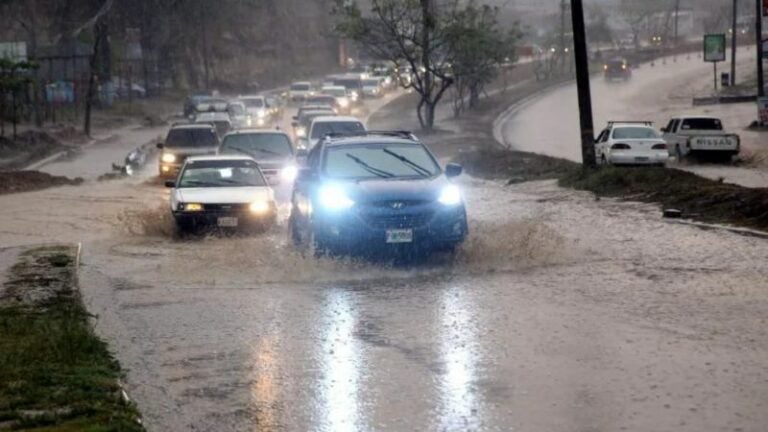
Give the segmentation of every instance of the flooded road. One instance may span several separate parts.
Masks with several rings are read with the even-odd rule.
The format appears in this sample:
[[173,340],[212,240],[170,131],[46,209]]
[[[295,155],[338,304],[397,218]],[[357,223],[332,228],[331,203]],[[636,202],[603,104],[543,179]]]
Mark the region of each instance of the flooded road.
[[768,308],[768,241],[666,223],[652,206],[604,201],[545,182],[510,186],[464,178],[462,184],[469,204],[472,236],[453,264],[445,259],[414,268],[389,268],[378,265],[301,257],[288,246],[284,223],[264,237],[175,240],[160,209],[167,192],[138,178],[1,197],[2,245],[62,241],[84,241],[81,283],[86,302],[128,372],[127,387],[145,415],[149,430],[239,431],[244,430],[362,430],[677,431],[728,430],[759,431],[768,423],[768,338],[764,331]]
[[[151,167],[140,177],[0,197],[0,245],[7,246],[53,242],[83,242],[81,289],[101,335],[107,339],[127,372],[126,387],[140,408],[149,431],[433,431],[729,431],[762,432],[768,421],[768,264],[768,241],[666,222],[654,206],[603,200],[544,181],[511,186],[461,177],[470,220],[470,238],[453,260],[443,256],[423,265],[408,268],[302,256],[288,245],[285,208],[277,227],[262,237],[176,239],[167,209],[167,191],[156,184]],[[102,155],[60,162],[56,172],[89,175]],[[148,137],[144,134],[121,138],[122,146]]]

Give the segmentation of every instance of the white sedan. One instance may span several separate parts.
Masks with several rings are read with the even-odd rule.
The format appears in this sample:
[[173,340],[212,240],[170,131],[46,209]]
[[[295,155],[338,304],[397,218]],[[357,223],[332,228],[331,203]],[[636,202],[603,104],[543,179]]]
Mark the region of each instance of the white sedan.
[[666,142],[654,128],[650,122],[609,122],[608,127],[601,132],[596,141],[595,147],[597,160],[599,164],[624,165],[665,165],[669,158]]
[[185,161],[177,180],[166,182],[166,187],[171,188],[170,201],[170,209],[180,232],[192,231],[204,228],[215,228],[229,230],[241,228],[257,231],[266,231],[276,222],[277,208],[273,191],[269,186],[257,162],[251,158],[242,156],[204,156],[190,158]]

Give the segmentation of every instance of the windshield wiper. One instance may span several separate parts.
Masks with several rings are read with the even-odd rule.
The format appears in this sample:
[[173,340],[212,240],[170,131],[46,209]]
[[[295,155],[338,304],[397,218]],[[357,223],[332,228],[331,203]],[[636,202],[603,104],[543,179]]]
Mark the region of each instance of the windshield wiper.
[[256,157],[254,154],[241,148],[232,146],[234,147],[228,147],[228,148],[237,152],[251,157],[255,159]]
[[181,185],[181,187],[185,187],[198,186],[207,187],[211,186],[211,184],[207,182],[192,180],[185,180],[187,181],[182,180]]
[[420,165],[412,161],[404,156],[390,150],[385,147],[382,151],[387,154],[399,160],[408,166],[416,172],[423,177],[430,177],[434,174],[431,171]]
[[384,178],[390,178],[394,177],[394,174],[388,172],[377,168],[373,167],[359,158],[349,153],[346,153],[346,156],[354,161],[358,164],[362,166],[367,171],[379,177]]

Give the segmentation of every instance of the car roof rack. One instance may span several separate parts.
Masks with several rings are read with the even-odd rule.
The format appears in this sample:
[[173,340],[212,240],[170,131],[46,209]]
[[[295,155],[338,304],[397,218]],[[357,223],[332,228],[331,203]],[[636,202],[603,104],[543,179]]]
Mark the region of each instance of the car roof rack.
[[371,136],[382,136],[400,138],[415,141],[419,141],[416,135],[409,131],[403,130],[368,130],[354,133],[331,133],[324,135],[323,139],[328,140],[344,138],[364,137]]
[[615,125],[616,124],[641,124],[643,125],[652,127],[654,122],[650,121],[639,121],[635,120],[627,121],[617,121],[613,120],[615,121],[609,121],[607,126],[611,127]]

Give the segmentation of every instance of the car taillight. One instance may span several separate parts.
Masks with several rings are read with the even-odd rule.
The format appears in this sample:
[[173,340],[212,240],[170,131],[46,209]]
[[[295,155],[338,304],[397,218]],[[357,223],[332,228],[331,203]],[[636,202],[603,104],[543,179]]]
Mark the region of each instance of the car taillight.
[[622,143],[616,143],[618,144],[613,144],[611,147],[612,150],[629,150],[631,149],[630,145]]
[[664,143],[660,143],[652,146],[652,149],[655,150],[667,150],[668,146]]

